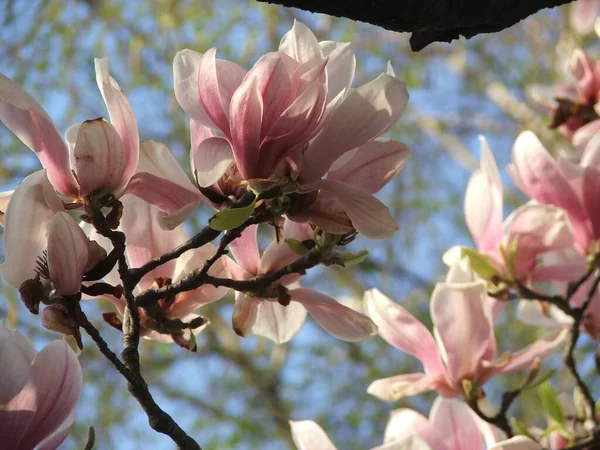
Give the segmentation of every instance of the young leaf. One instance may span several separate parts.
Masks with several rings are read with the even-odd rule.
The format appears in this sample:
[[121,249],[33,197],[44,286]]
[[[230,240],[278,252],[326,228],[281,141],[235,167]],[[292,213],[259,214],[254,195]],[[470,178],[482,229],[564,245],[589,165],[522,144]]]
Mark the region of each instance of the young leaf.
[[563,410],[557,395],[548,380],[539,386],[538,390],[543,408],[550,416],[553,419],[559,424],[563,424],[564,418]]
[[255,198],[250,205],[243,207],[227,209],[221,211],[215,214],[209,221],[209,225],[213,230],[224,231],[235,228],[243,224],[253,213],[257,199]]

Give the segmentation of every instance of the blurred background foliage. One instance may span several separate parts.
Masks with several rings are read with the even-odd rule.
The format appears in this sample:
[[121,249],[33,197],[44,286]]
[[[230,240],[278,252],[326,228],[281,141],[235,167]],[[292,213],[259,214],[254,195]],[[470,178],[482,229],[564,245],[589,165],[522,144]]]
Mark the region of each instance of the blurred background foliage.
[[[20,83],[48,110],[62,132],[73,123],[107,114],[94,81],[93,57],[110,56],[111,70],[137,112],[141,138],[166,142],[189,173],[189,135],[186,117],[176,103],[172,88],[172,59],[183,47],[202,52],[217,46],[220,57],[235,60],[249,69],[262,53],[275,49],[295,18],[308,24],[320,40],[352,41],[357,58],[357,85],[375,77],[391,61],[398,77],[407,82],[411,96],[410,107],[390,135],[407,143],[414,153],[407,167],[379,196],[394,212],[401,227],[393,241],[355,241],[353,247],[370,249],[368,261],[345,270],[318,268],[303,283],[338,297],[360,310],[363,290],[376,286],[429,324],[428,301],[433,286],[445,273],[440,254],[454,244],[472,245],[463,219],[462,200],[469,175],[478,165],[480,133],[487,137],[508,185],[505,189],[506,214],[524,200],[505,176],[512,143],[519,130],[532,128],[552,150],[564,143],[547,127],[549,120],[525,93],[533,84],[550,84],[565,77],[565,65],[573,48],[594,48],[596,36],[579,37],[568,26],[568,7],[543,11],[504,32],[446,44],[433,44],[418,54],[410,53],[407,36],[347,20],[243,0],[5,0],[0,3],[0,71]],[[420,370],[419,363],[376,338],[361,344],[349,344],[334,339],[310,321],[288,345],[276,346],[261,338],[239,339],[231,330],[232,296],[202,311],[213,323],[198,339],[199,353],[189,353],[178,347],[143,341],[141,348],[144,372],[157,400],[205,449],[293,449],[287,420],[313,419],[320,423],[340,449],[365,449],[380,444],[390,409],[409,406],[427,414],[434,395],[424,395],[387,405],[365,393],[372,379]],[[73,431],[63,448],[83,448],[88,425],[96,427],[97,449],[173,448],[169,440],[151,431],[138,404],[128,396],[125,383],[87,339],[81,359],[86,384]],[[3,127],[0,131],[0,187],[10,189],[39,165],[34,155]],[[21,307],[14,291],[3,284],[0,316],[30,336],[39,347],[58,337],[40,327],[39,320]],[[509,304],[496,332],[501,350],[519,349],[544,331],[526,328],[512,318],[513,307]],[[113,310],[108,301],[87,301],[84,307],[114,349],[120,349],[119,334],[102,323],[100,312]],[[528,394],[510,411],[520,418],[544,426],[535,394]],[[519,375],[494,381],[487,390],[493,402],[506,387],[519,383]],[[192,223],[197,228],[209,215],[206,209]],[[556,388],[569,386],[562,377],[555,378]],[[593,343],[585,341],[582,352],[593,348]],[[584,365],[591,376],[593,363]]]

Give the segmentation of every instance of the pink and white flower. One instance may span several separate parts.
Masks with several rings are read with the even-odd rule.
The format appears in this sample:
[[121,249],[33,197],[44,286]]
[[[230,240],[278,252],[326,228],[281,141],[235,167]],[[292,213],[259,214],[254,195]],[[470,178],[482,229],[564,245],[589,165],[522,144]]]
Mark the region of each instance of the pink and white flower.
[[[387,209],[366,190],[358,190],[353,186],[335,179],[321,180],[337,159],[353,150],[364,151],[376,160],[383,154],[389,154],[390,142],[373,141],[393,126],[404,111],[408,98],[405,84],[385,72],[375,80],[357,88],[351,88],[355,66],[355,57],[348,44],[328,41],[320,43],[305,25],[295,21],[293,29],[283,37],[278,51],[265,54],[248,73],[237,64],[216,58],[214,48],[202,55],[187,49],[178,53],[174,62],[175,93],[180,105],[192,120],[192,158],[199,186],[206,187],[222,181],[215,189],[222,194],[250,179],[288,179],[297,185],[298,192],[305,194],[318,191],[336,199],[339,208],[345,211],[357,230],[375,238],[389,237],[397,228]],[[407,152],[403,144],[395,143],[398,154]]]
[[74,410],[81,393],[82,385],[82,372],[76,355],[64,341],[53,341],[38,353],[26,337],[20,333],[9,329],[0,322],[0,404],[0,439],[3,447],[18,450],[52,450],[58,448],[68,435],[74,419]]
[[430,308],[434,329],[433,335],[414,316],[376,289],[365,292],[365,300],[368,313],[378,327],[380,336],[395,347],[417,357],[423,363],[424,372],[400,375],[375,381],[368,387],[368,392],[381,399],[389,401],[435,389],[444,397],[463,396],[463,381],[468,380],[475,389],[480,389],[490,377],[498,373],[509,373],[529,368],[536,359],[544,359],[558,350],[567,334],[566,329],[552,333],[517,352],[506,352],[497,358],[491,306],[487,294],[486,284],[475,276],[466,259],[450,268],[445,282],[438,283],[433,291]]
[[[281,285],[285,287],[291,301],[285,306],[281,305],[276,298],[256,298],[241,292],[236,293],[236,302],[232,321],[235,332],[244,337],[251,333],[269,338],[277,343],[287,342],[297,333],[304,323],[307,312],[328,332],[339,339],[352,342],[365,340],[376,333],[376,327],[369,318],[339,303],[333,298],[314,290],[300,287],[298,281],[301,275],[291,274],[281,279]],[[278,243],[274,240],[262,254],[259,251],[257,239],[257,226],[252,226],[244,230],[241,237],[232,242],[229,247],[237,262],[230,261],[230,270],[234,279],[246,280],[275,271],[297,260],[300,256],[293,252],[285,242]],[[302,241],[312,238],[312,232],[307,224],[300,224],[287,220],[284,226],[285,238]]]
[[[104,189],[118,197],[126,192],[130,192],[156,204],[169,214],[177,212],[190,203],[198,202],[201,197],[195,189],[185,189],[176,184],[147,173],[136,173],[139,156],[139,138],[137,124],[132,108],[115,80],[108,73],[108,59],[95,59],[97,83],[107,107],[111,122],[101,119],[84,122],[67,129],[65,143],[61,138],[55,125],[46,112],[33,98],[18,85],[0,74],[0,120],[25,144],[35,152],[45,169],[31,175],[12,193],[6,209],[4,241],[6,260],[1,269],[4,277],[11,286],[18,288],[24,280],[32,278],[36,259],[46,247],[48,221],[57,212],[80,207],[84,197],[97,190]],[[5,193],[0,203],[5,205],[9,197]]]

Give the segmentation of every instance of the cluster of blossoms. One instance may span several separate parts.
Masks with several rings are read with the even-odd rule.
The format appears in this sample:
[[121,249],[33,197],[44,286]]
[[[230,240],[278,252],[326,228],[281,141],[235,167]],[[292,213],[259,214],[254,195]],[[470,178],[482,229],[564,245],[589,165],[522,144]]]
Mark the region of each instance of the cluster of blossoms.
[[[174,60],[174,97],[189,117],[191,136],[191,178],[162,143],[140,140],[135,115],[120,87],[109,73],[108,59],[96,60],[96,79],[111,121],[99,117],[68,128],[63,141],[50,117],[32,97],[7,78],[0,75],[0,120],[37,155],[44,169],[31,174],[13,191],[0,194],[6,261],[0,268],[6,282],[19,291],[26,307],[36,315],[43,304],[42,325],[64,335],[75,351],[83,349],[81,327],[94,339],[94,329],[82,309],[82,299],[108,298],[117,310],[104,313],[103,320],[124,333],[123,362],[115,364],[131,384],[140,362],[130,361],[139,336],[195,350],[195,336],[210,325],[200,307],[224,299],[231,289],[236,293],[231,327],[239,336],[260,335],[281,345],[299,332],[308,315],[333,336],[354,343],[378,334],[389,344],[420,359],[424,371],[376,380],[367,391],[386,402],[432,390],[439,394],[428,419],[408,408],[393,411],[381,450],[496,449],[541,450],[544,435],[513,436],[509,427],[484,414],[485,385],[494,375],[525,372],[524,390],[535,381],[542,361],[560,351],[575,327],[595,338],[600,335],[600,302],[593,274],[597,267],[600,235],[600,121],[597,114],[600,88],[600,65],[579,50],[570,65],[577,84],[561,88],[554,111],[554,124],[581,152],[579,158],[552,158],[532,132],[523,132],[516,141],[509,173],[530,201],[503,219],[503,185],[492,152],[482,139],[481,166],[468,183],[465,201],[466,222],[478,249],[455,247],[443,256],[450,269],[444,281],[437,283],[431,297],[432,333],[408,311],[374,288],[364,294],[366,316],[341,304],[328,295],[300,286],[305,271],[319,264],[341,266],[361,260],[365,252],[351,253],[344,248],[359,234],[375,239],[390,238],[398,228],[388,208],[373,196],[401,170],[411,153],[404,143],[380,137],[399,120],[409,100],[405,85],[390,68],[373,80],[354,89],[355,57],[349,44],[330,41],[319,42],[305,25],[296,22],[275,51],[262,56],[250,70],[217,57],[215,48],[202,54],[185,49]],[[0,435],[8,429],[15,448],[56,448],[67,436],[81,389],[81,371],[73,350],[64,342],[54,342],[37,354],[22,336],[0,325],[0,362],[16,358],[22,363],[0,373]],[[504,302],[523,297],[518,316],[529,324],[551,326],[548,334],[523,348],[498,354],[493,322],[503,311]],[[294,441],[300,450],[335,448],[322,429],[312,421],[291,422]],[[183,224],[203,202],[216,210],[208,225],[192,237]],[[550,283],[568,293],[562,300],[538,294],[540,283]],[[264,248],[260,245],[259,224],[271,225],[276,237]],[[573,435],[561,428],[550,445],[563,449]],[[61,398],[52,404],[46,395]],[[219,245],[211,244],[223,232]]]

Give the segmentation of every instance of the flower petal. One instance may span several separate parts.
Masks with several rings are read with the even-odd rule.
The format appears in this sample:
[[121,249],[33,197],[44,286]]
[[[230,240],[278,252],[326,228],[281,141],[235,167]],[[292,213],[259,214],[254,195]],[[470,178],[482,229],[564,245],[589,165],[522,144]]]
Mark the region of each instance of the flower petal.
[[301,303],[315,321],[336,338],[351,342],[356,342],[365,340],[377,333],[377,327],[369,318],[339,303],[335,299],[311,289],[300,288],[288,291],[292,300]]
[[261,259],[258,247],[257,235],[258,225],[251,225],[244,230],[239,238],[229,244],[229,249],[239,265],[253,276],[257,275]]
[[366,392],[384,401],[395,401],[403,397],[416,395],[426,391],[435,390],[439,388],[441,378],[439,374],[411,373],[376,380],[369,385]]
[[95,59],[95,67],[97,84],[108,110],[111,123],[115,128],[121,139],[123,151],[124,167],[119,186],[125,186],[136,170],[138,164],[139,154],[139,135],[137,122],[132,108],[117,82],[109,75],[109,62],[107,57],[100,59]]
[[223,175],[227,172],[234,162],[233,152],[230,144],[226,139],[219,137],[211,137],[200,142],[197,148],[192,150],[194,173],[197,182],[200,187],[206,187],[215,183],[221,179]]
[[216,49],[212,48],[203,55],[201,59],[198,74],[198,89],[201,101],[205,111],[215,125],[228,136],[230,135],[229,120],[230,105],[233,94],[243,81],[246,71],[239,65],[229,61],[216,59]]
[[199,70],[203,54],[187,49],[178,52],[174,58],[173,67],[174,86],[175,96],[180,106],[191,119],[198,123],[210,128],[216,128],[216,126],[210,118],[204,108],[200,99],[199,86]]
[[439,448],[445,445],[450,449],[455,450],[467,450],[480,449],[484,447],[484,443],[473,413],[465,403],[459,400],[437,397],[430,412],[430,420],[437,433],[440,438],[439,442],[435,442],[428,441],[433,448]]
[[48,227],[48,265],[51,279],[57,292],[62,295],[72,295],[80,292],[82,280],[88,260],[88,240],[85,234],[74,219],[67,212],[57,212],[50,221]]
[[192,183],[187,175],[166,145],[157,141],[147,140],[140,143],[140,154],[137,172],[146,172],[165,179],[191,191],[195,191],[196,187]]
[[0,225],[4,227],[5,223],[5,217],[7,208],[11,198],[15,190],[11,190],[9,191],[0,192]]
[[[258,273],[268,273],[279,269],[297,260],[300,256],[291,249],[286,242],[277,243],[274,239],[266,249],[261,257],[259,266]],[[284,226],[284,239],[293,239],[301,241],[312,239],[312,229],[308,223],[299,223],[286,219]]]
[[398,141],[387,139],[378,139],[360,147],[354,157],[346,163],[334,171],[328,173],[327,179],[344,182],[360,188],[372,194],[377,192],[393,177],[403,168],[410,155],[410,151],[406,144]]
[[294,19],[294,23],[291,30],[286,33],[281,40],[279,46],[279,51],[285,53],[293,58],[298,62],[302,63],[316,59],[323,59],[324,55],[319,43],[313,33],[306,25]]
[[338,204],[345,212],[348,216],[356,230],[367,237],[374,239],[383,239],[391,237],[398,229],[398,227],[388,208],[381,202],[371,194],[362,189],[343,182],[332,180],[322,180],[310,184],[301,186],[301,189],[306,192],[318,189],[334,196]]
[[334,162],[338,158],[345,152],[361,146],[377,137],[392,127],[403,113],[408,101],[408,95],[405,84],[401,81],[386,74],[381,74],[378,78],[350,92],[336,110],[329,116],[323,129],[311,142],[305,153],[305,160],[300,177],[301,183],[309,183],[322,177]]
[[598,0],[577,0],[571,4],[570,19],[570,23],[574,30],[581,34],[589,34],[594,28],[594,24],[598,14]]
[[41,170],[30,175],[17,187],[8,206],[5,218],[4,243],[5,262],[0,266],[0,270],[6,282],[15,289],[19,289],[22,282],[35,276],[36,261],[47,247],[47,227],[55,212],[63,209],[62,203],[48,180],[45,170]]
[[78,192],[77,184],[71,173],[67,149],[54,123],[39,103],[18,85],[0,73],[0,121],[10,130],[26,145],[35,152],[47,172],[49,180],[56,189],[66,196],[76,197]]
[[238,293],[236,297],[234,309],[232,317],[232,323],[233,329],[238,336],[247,337],[251,332],[253,327],[256,322],[258,311],[258,307],[260,300],[248,297],[242,293]]
[[484,302],[488,302],[486,287],[483,282],[461,284],[437,283],[432,294],[431,307],[432,320],[444,352],[448,374],[454,383],[459,385],[464,378],[473,379],[481,359],[488,349],[490,340],[494,339],[491,315],[487,314]]
[[263,103],[258,88],[258,83],[256,77],[251,77],[246,79],[236,91],[231,99],[230,110],[231,142],[237,166],[241,176],[245,179],[257,177],[260,172],[260,167],[258,167],[259,155],[259,150],[261,138],[261,128],[263,113]]
[[509,363],[499,368],[498,372],[503,373],[509,373],[529,368],[537,358],[543,360],[553,355],[563,346],[564,342],[568,335],[568,327],[563,328],[552,332],[519,351],[512,354],[512,357]]
[[441,363],[437,345],[428,329],[406,310],[390,299],[377,289],[372,289],[365,292],[364,297],[365,306],[368,314],[377,326],[379,335],[387,342],[397,348],[418,358],[423,364],[426,372],[443,372],[444,368]]
[[324,41],[319,43],[323,52],[323,56],[328,58],[326,69],[328,89],[327,92],[327,101],[328,103],[336,97],[341,92],[349,89],[354,78],[356,63],[356,59],[350,43],[344,43],[332,41]]
[[104,188],[110,192],[116,194],[120,188],[127,162],[123,150],[120,138],[112,124],[102,118],[84,122],[78,127],[76,141],[73,152],[74,162],[74,168],[77,174],[80,187],[80,196],[85,196],[98,189]]
[[336,448],[319,425],[313,421],[307,420],[302,421],[290,421],[292,437],[297,450],[336,450]]
[[384,432],[384,443],[395,441],[410,435],[419,435],[428,428],[431,427],[426,417],[414,410],[407,408],[401,408],[392,411]]
[[0,373],[0,437],[2,444],[8,448],[17,448],[22,437],[28,432],[28,428],[34,417],[37,403],[37,393],[29,356],[22,351],[15,338],[17,333],[9,329],[0,320],[0,362],[2,369]]
[[142,173],[136,173],[131,179],[127,187],[126,193],[132,194],[151,204],[155,205],[168,214],[172,214],[189,205],[198,203],[202,198],[198,191],[186,189],[180,185],[168,180],[149,173],[144,172]]
[[33,448],[39,443],[60,427],[73,411],[81,393],[83,380],[81,368],[76,355],[65,341],[54,341],[39,352],[32,364],[38,399],[38,407],[33,421],[29,427],[32,432],[27,434],[19,446],[22,448]]
[[279,344],[285,343],[296,335],[304,323],[306,319],[307,312],[303,305],[296,302],[291,302],[288,306],[283,306],[276,302],[270,301],[260,301],[258,308],[258,312],[255,324],[252,329],[253,334],[265,337]]
[[543,447],[529,438],[524,436],[516,436],[501,442],[489,448],[488,450],[543,450]]

